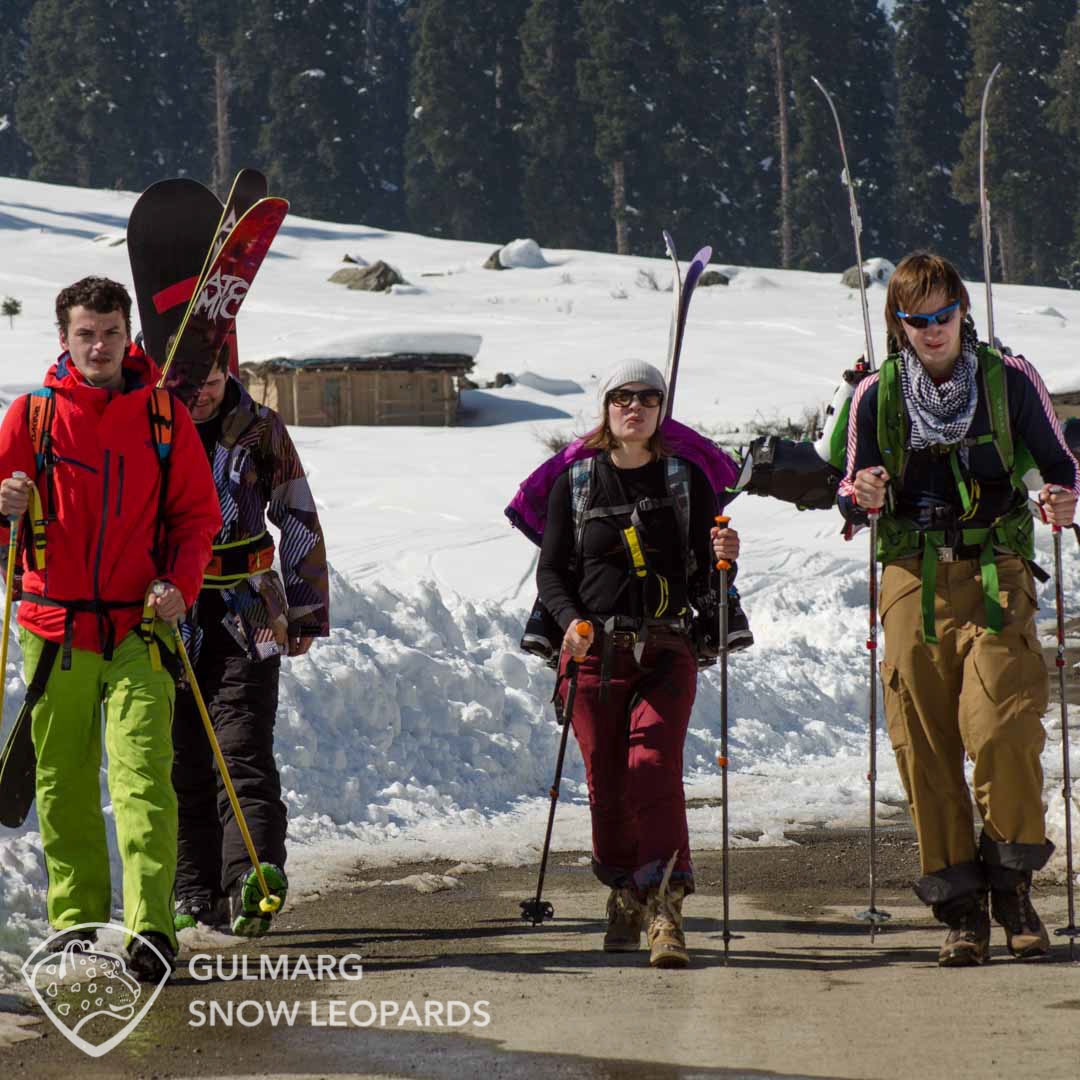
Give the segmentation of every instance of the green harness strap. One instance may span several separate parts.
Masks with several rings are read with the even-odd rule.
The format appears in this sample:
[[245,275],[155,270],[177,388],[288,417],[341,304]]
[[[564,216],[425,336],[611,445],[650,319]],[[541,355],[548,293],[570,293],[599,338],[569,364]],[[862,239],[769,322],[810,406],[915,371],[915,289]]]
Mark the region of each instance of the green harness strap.
[[[965,529],[962,534],[964,544],[980,545],[979,562],[987,621],[987,631],[992,634],[999,634],[1003,625],[1003,614],[1000,602],[998,578],[993,540],[994,529]],[[921,599],[923,619],[923,637],[926,644],[937,644],[935,609],[937,566],[939,561],[938,550],[946,546],[946,534],[942,531],[929,531],[922,534],[925,538],[922,556],[922,586]]]

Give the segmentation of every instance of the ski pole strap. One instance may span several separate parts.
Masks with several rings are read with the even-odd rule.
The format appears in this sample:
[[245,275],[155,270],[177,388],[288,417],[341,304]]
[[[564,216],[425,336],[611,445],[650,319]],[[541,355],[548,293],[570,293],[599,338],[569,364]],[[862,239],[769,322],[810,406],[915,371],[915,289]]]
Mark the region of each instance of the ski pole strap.
[[[30,492],[30,558],[35,569],[42,571],[46,569],[46,525],[47,519],[43,502],[37,484],[32,484]],[[13,524],[12,528],[18,528]]]
[[260,534],[223,544],[215,544],[212,549],[212,556],[204,573],[202,588],[219,590],[232,588],[251,577],[265,572],[272,568],[275,552],[275,544],[268,531],[264,529]]
[[153,583],[148,589],[138,630],[140,638],[147,644],[152,670],[156,672],[163,669],[159,644],[155,632],[155,625],[157,618],[156,608],[151,602],[151,598],[154,594]]

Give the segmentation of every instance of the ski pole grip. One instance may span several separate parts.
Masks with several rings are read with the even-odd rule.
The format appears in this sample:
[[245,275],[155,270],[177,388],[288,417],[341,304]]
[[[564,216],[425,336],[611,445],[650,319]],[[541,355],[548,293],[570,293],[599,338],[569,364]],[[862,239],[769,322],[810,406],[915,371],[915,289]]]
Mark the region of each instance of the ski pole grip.
[[[731,520],[729,516],[723,515],[717,515],[714,519],[718,528],[722,529],[726,528]],[[716,569],[723,571],[731,569],[731,562],[724,559],[719,559],[716,564]]]
[[[581,637],[586,637],[592,634],[593,630],[591,623],[585,620],[579,620],[575,625],[574,629]],[[571,653],[570,660],[580,663],[584,658],[578,658]]]
[[[1051,524],[1052,532],[1060,532],[1062,526],[1051,523],[1045,511],[1043,502],[1040,498],[1039,508],[1044,523]],[[1063,492],[1065,489],[1060,485],[1049,485],[1049,494],[1053,495]]]
[[[882,507],[876,507],[874,508],[867,508],[866,512],[869,517],[879,517]],[[874,476],[879,477],[881,476],[883,471],[881,467],[874,467],[869,470]]]
[[[29,481],[29,477],[25,472],[19,471],[14,471],[12,474],[12,479],[23,481]],[[8,515],[8,520],[13,523],[17,522],[20,518],[21,514]]]

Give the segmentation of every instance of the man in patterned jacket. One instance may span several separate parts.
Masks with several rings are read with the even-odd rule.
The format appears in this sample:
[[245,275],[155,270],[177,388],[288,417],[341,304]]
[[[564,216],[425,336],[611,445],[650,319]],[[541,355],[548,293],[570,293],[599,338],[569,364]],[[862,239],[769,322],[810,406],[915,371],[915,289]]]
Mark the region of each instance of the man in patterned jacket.
[[[221,507],[222,523],[199,596],[184,627],[202,693],[270,890],[285,899],[286,815],[273,748],[281,655],[300,656],[329,631],[328,578],[324,540],[306,476],[285,426],[274,410],[256,404],[239,382],[227,374],[228,355],[224,349],[192,407],[192,415],[209,458]],[[216,778],[211,747],[190,688],[178,688],[174,729],[174,783],[179,801],[179,836],[176,887],[176,929],[200,923],[225,925],[242,936],[259,936],[269,929],[270,916],[259,911],[260,888],[220,776]],[[274,542],[267,529],[267,518],[280,531],[280,576],[273,570]]]

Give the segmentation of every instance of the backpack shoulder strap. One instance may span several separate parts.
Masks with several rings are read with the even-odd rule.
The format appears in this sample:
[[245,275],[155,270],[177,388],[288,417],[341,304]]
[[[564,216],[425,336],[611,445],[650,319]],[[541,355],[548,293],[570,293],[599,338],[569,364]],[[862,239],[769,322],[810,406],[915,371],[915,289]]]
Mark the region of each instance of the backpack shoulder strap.
[[696,571],[696,560],[690,540],[690,496],[691,480],[689,467],[686,461],[680,458],[672,456],[665,459],[665,476],[667,491],[672,503],[679,526],[688,578]]
[[43,387],[31,392],[27,397],[27,420],[30,438],[33,446],[37,473],[39,476],[49,463],[52,427],[55,410],[55,399],[52,387]]
[[898,478],[903,477],[907,455],[907,423],[899,370],[900,357],[893,353],[884,360],[879,370],[877,408],[877,441],[885,467],[891,477]]
[[978,350],[979,368],[983,383],[994,444],[1006,472],[1011,475],[1015,461],[1015,446],[1009,411],[1005,365],[999,352],[988,345],[980,343]]
[[165,554],[165,535],[164,522],[168,493],[168,481],[174,422],[173,399],[169,391],[160,387],[153,387],[147,401],[148,416],[152,440],[161,472],[157,513],[154,535],[154,550],[162,567]]
[[153,442],[160,464],[165,465],[171,453],[173,430],[173,399],[169,391],[159,387],[154,387],[148,399],[148,412]]
[[579,555],[585,522],[585,514],[591,495],[596,458],[595,456],[588,459],[577,460],[571,464],[569,481],[575,556]]

